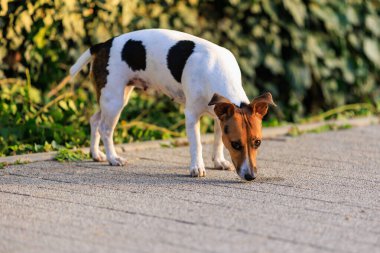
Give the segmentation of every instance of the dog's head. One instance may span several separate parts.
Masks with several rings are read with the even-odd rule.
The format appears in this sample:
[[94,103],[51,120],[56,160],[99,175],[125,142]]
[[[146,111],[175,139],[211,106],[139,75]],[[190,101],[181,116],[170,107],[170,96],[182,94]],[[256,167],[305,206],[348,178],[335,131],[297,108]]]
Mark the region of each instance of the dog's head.
[[262,140],[262,118],[266,115],[270,104],[276,106],[272,99],[272,95],[268,92],[254,99],[250,104],[242,104],[239,108],[225,97],[215,94],[208,105],[215,105],[214,111],[220,121],[220,125],[222,130],[222,139],[225,146],[229,152],[234,165],[238,174],[241,178],[249,181],[255,179],[257,173],[256,160],[257,152]]

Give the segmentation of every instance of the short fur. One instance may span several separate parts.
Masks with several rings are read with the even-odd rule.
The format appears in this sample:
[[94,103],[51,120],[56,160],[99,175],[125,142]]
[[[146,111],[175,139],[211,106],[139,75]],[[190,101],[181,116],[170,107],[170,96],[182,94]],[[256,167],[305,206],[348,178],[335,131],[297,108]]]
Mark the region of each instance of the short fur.
[[123,62],[124,60],[133,71],[144,70],[146,69],[146,51],[145,46],[144,46],[142,41],[135,41],[131,39],[125,43],[121,55]]
[[[189,141],[191,157],[190,172],[191,176],[205,176],[205,168],[202,156],[202,148],[200,138],[199,119],[204,114],[209,114],[215,118],[215,136],[213,158],[215,167],[225,169],[231,169],[232,165],[223,157],[223,142],[230,153],[233,162],[240,177],[247,180],[251,180],[255,177],[256,169],[256,149],[251,148],[253,142],[257,139],[261,139],[261,120],[266,113],[269,104],[274,102],[266,95],[250,103],[242,87],[240,70],[236,60],[230,51],[203,39],[185,33],[162,29],[148,29],[124,34],[92,47],[84,53],[70,70],[70,75],[75,76],[85,64],[92,60],[93,64],[91,71],[99,98],[100,110],[91,117],[91,153],[94,160],[99,161],[107,161],[113,165],[123,165],[127,162],[116,154],[113,143],[113,132],[123,107],[128,103],[129,97],[134,87],[146,89],[151,88],[162,92],[177,102],[185,105],[186,130]],[[239,140],[244,147],[238,152],[231,145],[231,141]],[[99,150],[100,137],[104,143],[106,155]]]
[[109,57],[111,46],[112,48],[112,43],[113,39],[111,39],[107,41],[107,42],[99,44],[91,48],[90,51],[93,56],[91,71],[90,73],[95,87],[97,98],[98,102],[99,101],[101,92],[101,89],[106,85],[107,81],[107,77],[109,73],[107,68],[108,64]]
[[188,40],[183,40],[179,41],[173,46],[169,49],[167,57],[167,64],[168,68],[175,79],[178,83],[181,83],[182,74],[187,61],[187,60],[193,52],[195,45],[196,44],[192,41]]

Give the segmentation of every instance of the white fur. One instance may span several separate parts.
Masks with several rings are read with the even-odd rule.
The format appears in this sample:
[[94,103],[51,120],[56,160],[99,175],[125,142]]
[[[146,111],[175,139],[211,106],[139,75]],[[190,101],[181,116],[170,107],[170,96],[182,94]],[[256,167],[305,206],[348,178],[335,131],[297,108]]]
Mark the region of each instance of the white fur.
[[255,177],[253,170],[250,169],[249,161],[248,156],[247,157],[244,161],[240,169],[239,176],[243,179],[246,177],[244,176],[248,174],[251,175],[253,177]]
[[[110,52],[108,68],[109,73],[106,86],[102,89],[100,99],[100,111],[91,120],[92,131],[91,151],[94,159],[104,160],[104,155],[98,150],[99,140],[99,132],[105,147],[107,159],[112,165],[123,165],[126,161],[116,155],[112,139],[113,131],[123,107],[127,104],[133,86],[125,86],[133,80],[138,80],[135,84],[136,88],[142,85],[146,88],[151,88],[162,92],[185,106],[186,126],[187,135],[189,140],[191,157],[190,173],[194,176],[205,176],[205,171],[200,138],[199,119],[205,113],[211,114],[217,120],[212,107],[207,105],[215,92],[227,98],[237,106],[243,102],[250,103],[242,87],[240,69],[234,56],[229,50],[205,40],[185,33],[162,29],[148,29],[124,34],[114,38]],[[195,44],[194,51],[187,60],[183,71],[181,84],[175,80],[167,66],[167,58],[168,50],[180,40],[192,40]],[[130,69],[126,62],[122,61],[121,54],[123,47],[129,39],[141,41],[146,48],[146,69],[142,71],[134,71]],[[231,164],[224,159],[221,137],[221,131],[218,121],[215,126],[214,161],[216,167],[230,168]],[[92,58],[88,49],[78,60],[70,70],[72,77]]]
[[91,59],[91,54],[89,49],[87,49],[80,57],[77,61],[70,69],[70,75],[72,79],[76,76],[76,75],[83,67],[85,65],[89,63]]

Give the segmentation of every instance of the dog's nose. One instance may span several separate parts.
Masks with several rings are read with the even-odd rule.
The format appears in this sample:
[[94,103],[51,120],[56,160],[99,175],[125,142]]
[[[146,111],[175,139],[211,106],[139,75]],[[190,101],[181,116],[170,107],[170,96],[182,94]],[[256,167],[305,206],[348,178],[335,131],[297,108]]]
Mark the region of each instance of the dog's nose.
[[248,181],[251,181],[255,179],[255,176],[253,176],[249,174],[245,174],[244,178]]

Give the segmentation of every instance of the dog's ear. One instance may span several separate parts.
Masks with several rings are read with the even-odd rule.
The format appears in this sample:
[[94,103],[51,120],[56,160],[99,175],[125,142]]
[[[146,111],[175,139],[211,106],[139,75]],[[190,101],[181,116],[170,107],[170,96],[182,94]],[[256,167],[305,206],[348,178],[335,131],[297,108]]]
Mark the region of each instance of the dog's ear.
[[234,113],[235,111],[235,107],[231,102],[231,101],[224,97],[216,93],[215,93],[210,101],[208,105],[210,106],[215,105],[214,110],[214,111],[217,116],[221,121],[226,120],[231,117]]
[[267,113],[268,109],[268,105],[278,106],[273,102],[272,96],[270,92],[267,92],[263,94],[253,99],[253,100],[250,105],[252,107],[253,113],[259,117],[261,120]]

